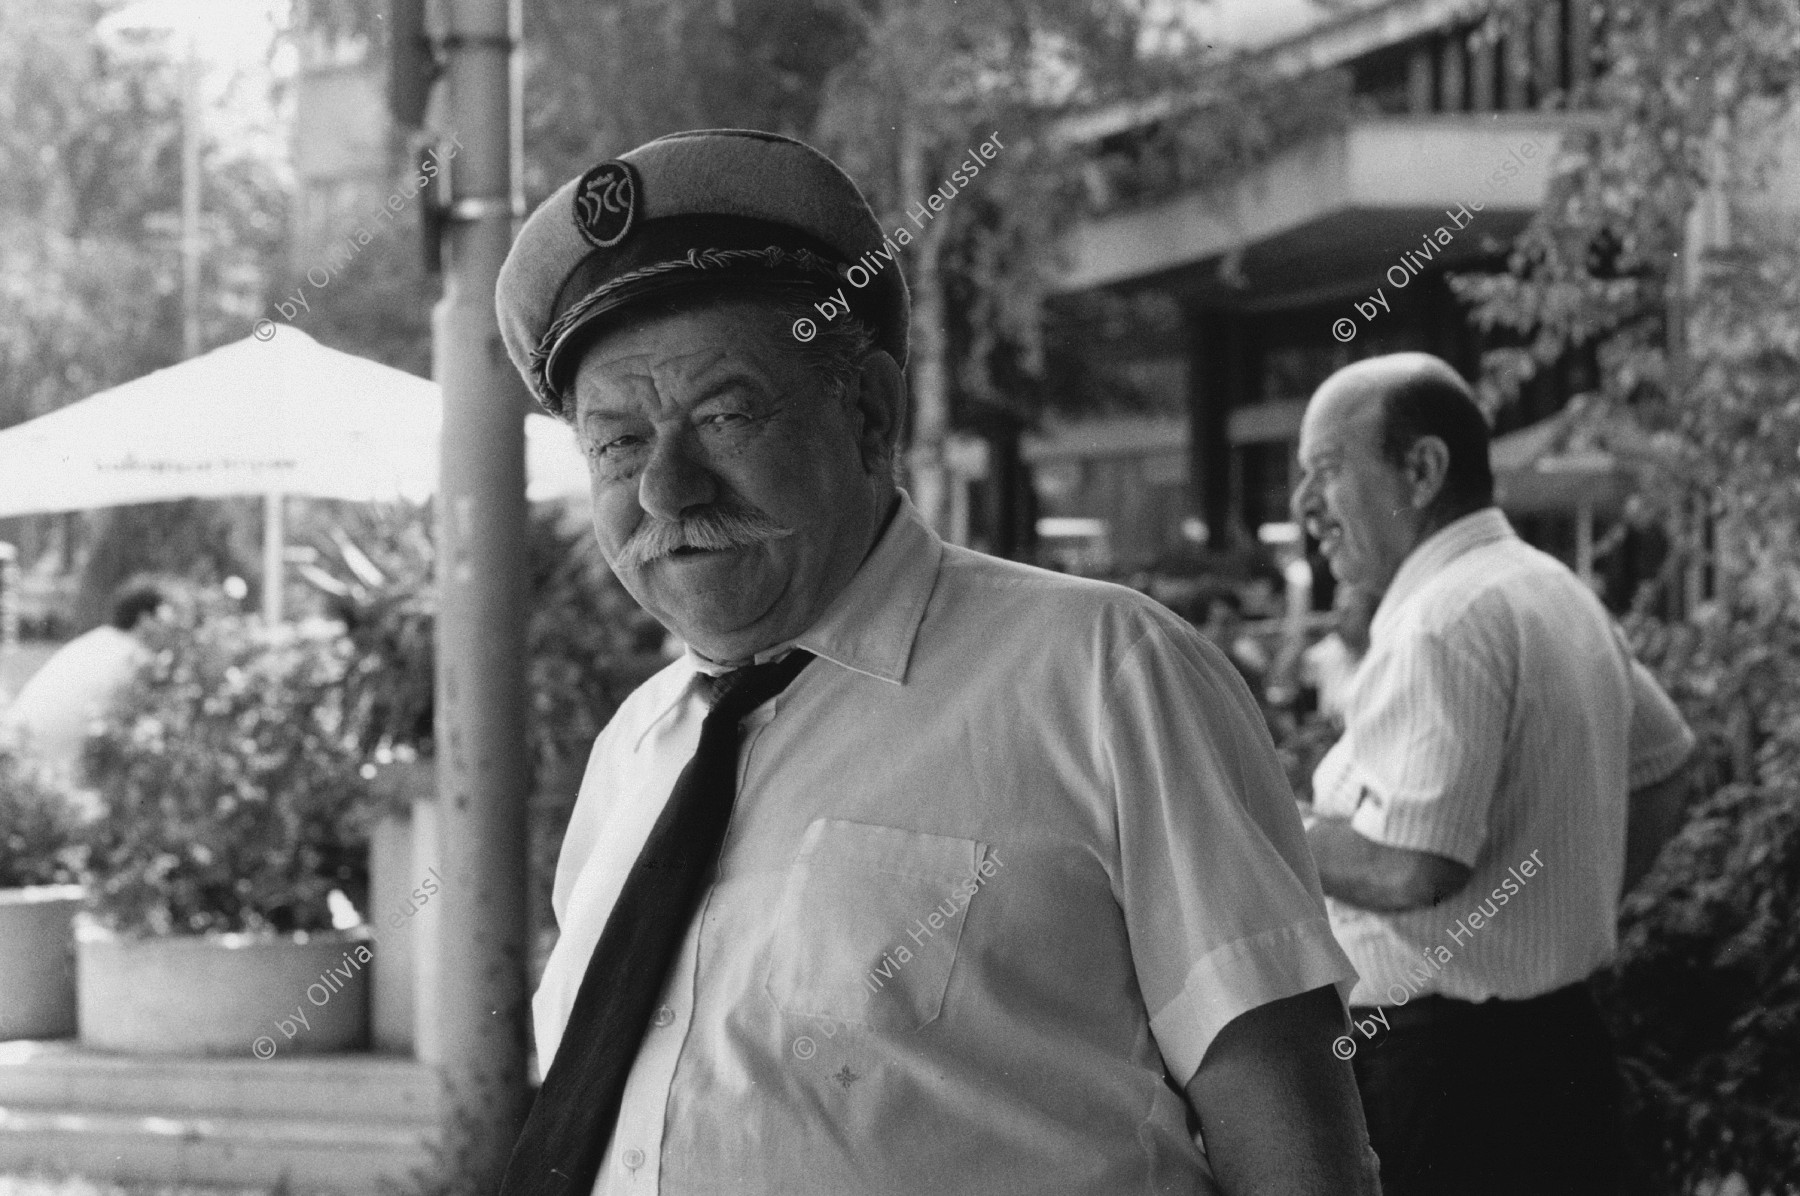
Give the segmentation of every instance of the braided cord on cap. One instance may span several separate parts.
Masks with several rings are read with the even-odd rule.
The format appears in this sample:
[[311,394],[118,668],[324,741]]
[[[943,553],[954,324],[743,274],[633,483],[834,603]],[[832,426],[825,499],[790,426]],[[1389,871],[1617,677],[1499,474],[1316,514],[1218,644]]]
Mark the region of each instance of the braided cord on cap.
[[763,249],[690,249],[684,257],[650,264],[614,278],[573,304],[549,326],[530,355],[531,378],[546,406],[559,413],[563,402],[550,377],[551,365],[563,341],[584,323],[589,314],[623,289],[649,279],[680,271],[715,270],[741,264],[760,264],[770,269],[792,268],[835,284],[841,278],[840,269],[827,258],[807,250],[769,246]]

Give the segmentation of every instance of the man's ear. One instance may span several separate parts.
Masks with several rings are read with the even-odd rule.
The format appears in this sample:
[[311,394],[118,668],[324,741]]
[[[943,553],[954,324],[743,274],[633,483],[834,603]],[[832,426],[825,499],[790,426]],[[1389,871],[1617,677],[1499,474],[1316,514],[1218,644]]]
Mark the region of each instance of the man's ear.
[[1406,474],[1413,508],[1422,511],[1431,507],[1443,490],[1451,454],[1445,441],[1438,437],[1428,435],[1418,439],[1407,454]]
[[872,472],[891,468],[898,443],[907,403],[907,393],[904,375],[895,361],[887,352],[878,350],[868,354],[863,360],[853,406],[859,419],[858,443],[865,468]]

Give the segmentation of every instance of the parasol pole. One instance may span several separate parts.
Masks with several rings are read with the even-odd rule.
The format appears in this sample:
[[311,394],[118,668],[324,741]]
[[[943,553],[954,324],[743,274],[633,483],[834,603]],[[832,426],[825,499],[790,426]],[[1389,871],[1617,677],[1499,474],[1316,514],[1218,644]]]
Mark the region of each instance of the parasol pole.
[[284,534],[285,494],[277,488],[265,493],[263,511],[263,569],[262,616],[266,626],[273,627],[281,622],[283,615],[283,600],[285,547]]

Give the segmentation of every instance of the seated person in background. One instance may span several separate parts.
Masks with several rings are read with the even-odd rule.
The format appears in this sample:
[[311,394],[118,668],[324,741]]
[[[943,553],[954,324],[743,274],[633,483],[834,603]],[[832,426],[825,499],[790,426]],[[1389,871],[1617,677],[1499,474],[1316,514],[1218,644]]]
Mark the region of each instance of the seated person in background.
[[91,630],[63,644],[25,683],[0,720],[0,734],[30,760],[52,771],[63,781],[78,782],[81,751],[90,727],[130,681],[146,651],[133,632],[147,618],[156,617],[168,602],[160,589],[148,583],[127,584],[115,597],[110,623]]

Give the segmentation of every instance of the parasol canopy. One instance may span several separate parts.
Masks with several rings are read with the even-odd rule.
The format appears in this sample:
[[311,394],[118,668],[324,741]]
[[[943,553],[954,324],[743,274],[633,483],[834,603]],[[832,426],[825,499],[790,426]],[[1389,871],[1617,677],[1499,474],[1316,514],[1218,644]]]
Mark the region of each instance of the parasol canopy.
[[[442,407],[437,383],[321,345],[299,329],[284,325],[266,342],[253,336],[115,387],[0,433],[0,517],[199,497],[293,495],[361,501],[424,500],[435,490]],[[532,414],[526,419],[528,493],[534,501],[586,493],[586,470],[568,429],[546,415]]]
[[[183,499],[257,495],[265,497],[264,575],[279,578],[283,562],[284,498],[289,495],[357,501],[423,501],[436,490],[442,405],[440,387],[430,380],[321,345],[302,331],[282,324],[267,341],[254,335],[115,387],[0,433],[0,517]],[[569,429],[546,415],[526,415],[526,491],[532,500],[553,500],[587,493],[587,472]],[[264,586],[264,616],[279,622],[282,586]]]

